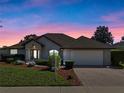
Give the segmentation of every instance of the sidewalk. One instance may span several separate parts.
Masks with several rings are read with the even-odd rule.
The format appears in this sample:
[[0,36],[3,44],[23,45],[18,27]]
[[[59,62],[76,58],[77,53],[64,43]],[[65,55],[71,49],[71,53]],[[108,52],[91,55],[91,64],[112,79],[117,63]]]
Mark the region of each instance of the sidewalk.
[[84,88],[82,87],[0,87],[0,93],[86,93]]
[[78,86],[72,86],[74,87],[0,87],[0,93],[124,93],[124,87],[86,87],[88,88],[81,86],[76,87]]

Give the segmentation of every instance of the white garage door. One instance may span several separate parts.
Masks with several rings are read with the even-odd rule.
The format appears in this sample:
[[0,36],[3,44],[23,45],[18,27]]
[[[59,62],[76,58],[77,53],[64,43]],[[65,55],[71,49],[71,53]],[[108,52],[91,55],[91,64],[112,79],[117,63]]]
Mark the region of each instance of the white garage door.
[[66,56],[67,56],[69,57],[65,59],[69,59],[68,58],[75,61],[75,65],[103,65],[103,51],[101,50],[69,50],[71,51],[66,51]]

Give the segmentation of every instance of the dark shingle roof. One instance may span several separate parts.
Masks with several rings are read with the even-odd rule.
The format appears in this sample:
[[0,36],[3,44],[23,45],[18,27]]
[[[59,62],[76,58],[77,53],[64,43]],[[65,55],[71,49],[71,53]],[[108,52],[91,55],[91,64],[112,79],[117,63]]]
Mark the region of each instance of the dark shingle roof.
[[60,33],[49,33],[42,35],[44,36],[48,39],[52,41],[62,47],[69,47],[71,43],[75,41],[75,39],[67,35]]
[[26,44],[31,41],[33,40],[37,42],[39,43],[41,43],[36,40],[39,39],[41,37],[45,37],[58,45],[62,48],[75,49],[100,49],[100,48],[102,49],[113,48],[113,47],[107,44],[101,43],[97,41],[87,38],[83,36],[80,37],[76,39],[64,34],[60,33],[49,33],[45,34],[41,36],[40,36],[36,39],[34,40],[34,39],[26,41],[13,45],[7,48],[24,48],[25,44]]
[[77,39],[75,39],[69,36],[64,34],[52,33],[53,34],[49,33],[47,34],[44,35],[44,36],[54,42],[61,46],[63,48],[69,48],[78,49],[76,48],[80,49],[84,49],[93,48],[91,49],[96,48],[111,48],[113,47],[107,44],[102,43],[91,39],[87,38],[83,36],[82,36]]
[[21,44],[16,44],[9,47],[12,48],[24,48],[24,46],[19,45]]
[[10,46],[5,46],[1,48],[0,49],[11,49],[9,48],[14,49],[20,49],[25,47],[23,46],[18,43]]
[[34,41],[42,46],[44,46],[44,45],[33,39],[28,40],[24,41],[18,43],[11,46],[4,47],[6,48],[17,49],[25,48],[25,44],[26,44],[31,41]]
[[86,48],[84,49],[92,48],[90,49],[97,48],[104,48],[102,49],[107,48],[111,48],[113,47],[107,44],[102,43],[95,40],[93,40],[83,36],[80,37],[75,40],[77,41],[72,44],[74,44],[73,47],[76,48]]

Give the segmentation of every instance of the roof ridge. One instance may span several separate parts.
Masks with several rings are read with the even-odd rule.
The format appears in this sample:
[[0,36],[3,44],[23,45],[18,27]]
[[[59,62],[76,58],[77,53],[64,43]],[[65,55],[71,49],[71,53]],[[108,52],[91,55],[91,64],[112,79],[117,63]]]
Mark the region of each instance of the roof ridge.
[[65,34],[63,33],[47,33],[45,34],[42,35],[51,34]]
[[81,36],[76,39],[82,38],[82,37],[87,39],[91,39],[87,37],[82,35],[83,36]]
[[43,34],[43,36],[46,35],[63,35],[69,37],[73,39],[75,39],[75,38],[71,36],[64,33],[45,33],[47,34]]

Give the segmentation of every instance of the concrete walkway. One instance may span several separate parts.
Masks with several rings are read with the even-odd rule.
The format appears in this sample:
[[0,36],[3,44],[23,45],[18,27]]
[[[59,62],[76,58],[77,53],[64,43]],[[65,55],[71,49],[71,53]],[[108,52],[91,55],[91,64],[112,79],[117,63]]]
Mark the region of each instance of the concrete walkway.
[[0,93],[88,93],[84,90],[86,89],[82,87],[0,87]]

